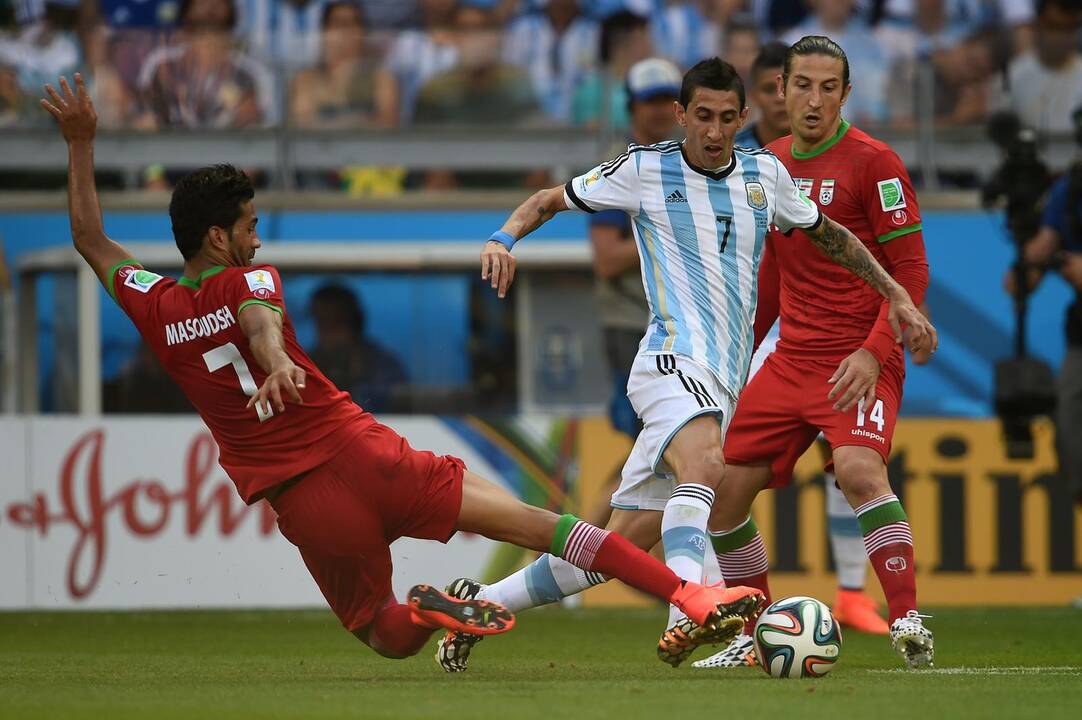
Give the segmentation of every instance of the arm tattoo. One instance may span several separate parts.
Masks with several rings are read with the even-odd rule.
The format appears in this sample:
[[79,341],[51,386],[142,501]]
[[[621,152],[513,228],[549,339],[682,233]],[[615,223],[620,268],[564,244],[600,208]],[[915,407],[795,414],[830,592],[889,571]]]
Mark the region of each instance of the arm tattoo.
[[896,282],[876,260],[862,242],[847,229],[828,218],[824,217],[818,228],[808,233],[814,243],[838,264],[852,272],[885,297],[889,297],[890,291],[896,286]]

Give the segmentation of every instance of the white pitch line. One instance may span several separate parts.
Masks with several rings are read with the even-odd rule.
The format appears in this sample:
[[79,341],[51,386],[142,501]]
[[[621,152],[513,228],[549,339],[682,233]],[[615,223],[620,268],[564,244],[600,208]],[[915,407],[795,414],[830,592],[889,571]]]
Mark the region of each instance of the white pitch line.
[[910,670],[898,668],[892,669],[870,669],[866,672],[877,674],[900,674],[904,673],[952,675],[1082,675],[1082,667],[1068,666],[1023,666],[1001,667],[966,667],[935,668],[915,670]]

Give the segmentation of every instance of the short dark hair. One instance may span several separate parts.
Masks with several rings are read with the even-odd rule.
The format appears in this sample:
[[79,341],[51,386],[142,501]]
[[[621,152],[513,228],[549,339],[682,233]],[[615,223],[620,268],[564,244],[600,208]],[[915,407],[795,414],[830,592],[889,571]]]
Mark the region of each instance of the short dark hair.
[[218,164],[197,170],[183,177],[177,184],[173,191],[169,209],[173,233],[177,246],[185,260],[191,260],[201,249],[203,239],[210,228],[215,226],[230,230],[241,215],[241,205],[254,197],[254,188],[248,176],[230,164]]
[[327,30],[331,15],[334,10],[340,7],[345,7],[354,11],[362,28],[367,26],[366,18],[363,6],[355,0],[332,0],[324,5],[321,15],[320,26],[320,30]]
[[335,282],[322,285],[316,289],[310,299],[310,308],[314,313],[314,306],[319,304],[340,310],[351,329],[359,336],[364,336],[366,321],[365,312],[356,294],[346,286]]
[[628,36],[636,30],[648,28],[648,18],[627,10],[612,13],[602,21],[599,36],[599,58],[602,63],[607,63],[611,60],[614,48],[625,43]]
[[761,48],[751,67],[751,80],[754,81],[760,71],[771,69],[784,67],[789,46],[781,42],[770,42]]
[[[193,5],[193,0],[181,0],[178,10],[176,24],[179,27],[183,27],[186,23],[187,17]],[[229,14],[226,23],[227,27],[224,29],[235,30],[237,18],[236,0],[223,0],[227,3],[229,10]]]
[[716,90],[731,91],[737,94],[741,111],[745,108],[746,100],[744,84],[739,74],[731,64],[717,57],[701,60],[689,69],[684,75],[680,92],[679,102],[686,110],[691,100],[695,89],[701,87]]
[[797,56],[822,55],[841,60],[843,65],[843,85],[848,87],[850,80],[850,71],[848,59],[844,51],[836,42],[825,36],[804,36],[789,48],[784,58],[783,73],[783,84],[787,85],[788,80],[791,70],[793,58]]
[[1067,12],[1079,12],[1082,8],[1082,2],[1079,0],[1037,0],[1036,4],[1035,13],[1038,17],[1049,7],[1057,7]]

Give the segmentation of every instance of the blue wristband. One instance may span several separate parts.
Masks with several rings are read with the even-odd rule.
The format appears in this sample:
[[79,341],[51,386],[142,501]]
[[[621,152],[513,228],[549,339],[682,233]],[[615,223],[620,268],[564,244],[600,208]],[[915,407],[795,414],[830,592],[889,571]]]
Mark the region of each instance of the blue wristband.
[[512,235],[504,231],[500,230],[495,232],[490,236],[489,241],[493,241],[501,243],[509,250],[511,250],[517,241]]

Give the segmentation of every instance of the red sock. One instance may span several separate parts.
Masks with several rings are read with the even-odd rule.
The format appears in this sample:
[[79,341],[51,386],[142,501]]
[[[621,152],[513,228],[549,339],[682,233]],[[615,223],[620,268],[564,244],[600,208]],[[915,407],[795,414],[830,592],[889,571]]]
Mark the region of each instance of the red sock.
[[898,499],[891,493],[863,504],[855,510],[862,529],[866,551],[883,589],[888,605],[888,623],[905,616],[909,610],[916,610],[916,586],[912,534],[906,515]]
[[881,584],[888,604],[888,622],[892,623],[896,619],[905,616],[909,610],[916,610],[916,586],[912,543],[898,542],[879,547],[869,554],[869,558]]
[[558,522],[551,549],[553,555],[564,559],[583,570],[600,573],[608,577],[615,577],[630,586],[667,602],[681,585],[680,579],[666,566],[616,533],[604,530],[569,515],[563,515]]
[[[722,576],[727,587],[742,586],[752,587],[762,591],[766,598],[765,606],[769,606],[772,602],[768,581],[768,560],[764,544],[754,520],[750,516],[743,524],[728,532],[710,533],[711,540]],[[754,621],[749,621],[745,628],[746,634],[752,634],[754,627]]]
[[368,627],[367,644],[382,655],[395,658],[405,658],[416,654],[426,644],[436,628],[421,627],[416,623],[408,606],[397,602],[392,596],[378,612],[374,620]]

